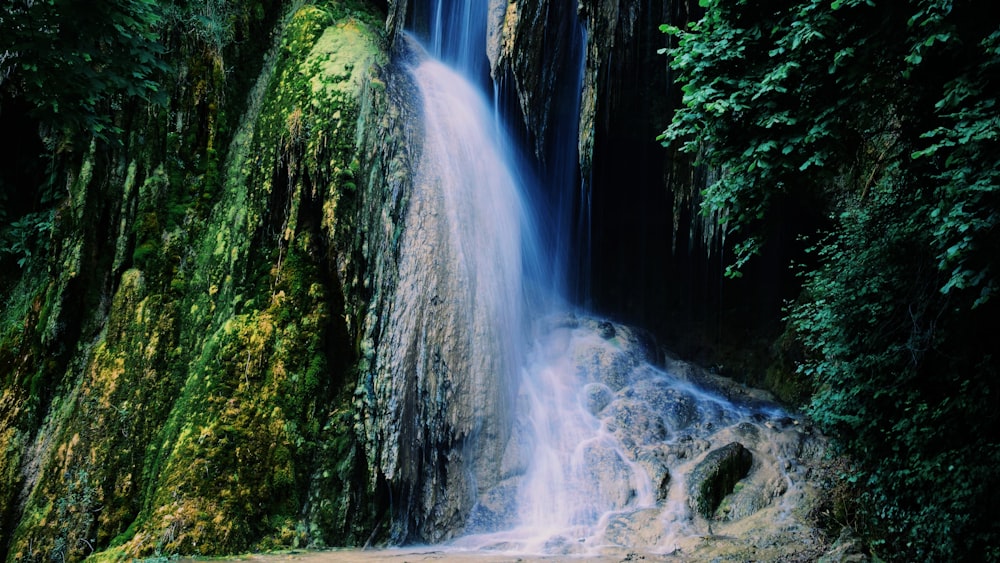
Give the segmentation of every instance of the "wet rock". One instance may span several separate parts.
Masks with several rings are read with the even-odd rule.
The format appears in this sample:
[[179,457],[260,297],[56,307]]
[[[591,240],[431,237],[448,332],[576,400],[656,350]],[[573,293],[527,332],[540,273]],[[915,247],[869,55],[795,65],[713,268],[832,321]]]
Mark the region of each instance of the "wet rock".
[[[591,499],[594,506],[608,507],[612,510],[619,510],[625,507],[634,496],[635,492],[630,481],[631,469],[616,449],[604,443],[596,442],[583,447],[582,481],[584,498]],[[596,519],[601,514],[586,515]]]
[[580,327],[580,320],[573,312],[566,312],[564,313],[550,316],[543,320],[542,326],[545,333],[551,332],[557,329],[575,329]]
[[693,397],[676,388],[670,386],[664,378],[658,376],[639,381],[630,387],[635,397],[649,404],[659,415],[668,429],[674,433],[687,428],[698,421],[700,417],[697,404]]
[[631,371],[638,365],[639,359],[627,352],[610,346],[592,346],[577,352],[577,366],[585,380],[602,382],[615,392],[629,384]]
[[733,442],[710,452],[697,465],[688,477],[689,503],[693,510],[705,518],[711,518],[723,498],[731,492],[738,481],[746,476],[753,462],[753,456],[746,448],[737,442]]
[[630,513],[614,516],[608,524],[605,534],[605,539],[608,543],[628,547],[639,545],[658,545],[665,530],[661,521],[659,509],[646,509]]
[[[470,87],[438,64],[418,64],[407,75],[422,92],[436,92],[435,96],[420,95],[419,121],[412,122],[409,134],[421,141],[421,151],[407,160],[404,175],[412,179],[401,221],[387,230],[376,221],[375,229],[393,238],[392,250],[380,254],[392,276],[372,284],[378,297],[368,308],[372,313],[371,340],[374,351],[362,414],[370,466],[399,492],[398,501],[414,508],[409,518],[414,522],[402,535],[426,541],[440,541],[458,532],[477,497],[501,481],[499,459],[509,458],[508,471],[514,472],[523,467],[523,452],[508,452],[510,427],[506,409],[517,398],[513,382],[517,374],[513,336],[521,325],[508,304],[520,301],[520,247],[507,236],[519,223],[520,204],[513,180],[494,144],[492,115]],[[448,150],[455,138],[464,139],[456,144],[477,158],[461,157]],[[462,208],[463,221],[447,209]]]
[[741,519],[751,515],[766,507],[771,502],[772,497],[761,485],[753,483],[744,484],[738,483],[734,489],[734,492],[723,499],[717,512],[718,516],[722,519],[733,521]]
[[671,478],[669,468],[669,449],[663,446],[657,446],[649,448],[643,448],[636,456],[636,462],[646,471],[653,485],[655,495],[658,503],[666,500],[669,494]]
[[741,438],[752,444],[760,440],[760,431],[758,427],[751,423],[747,422],[743,422],[736,426],[735,431]]
[[702,453],[710,448],[710,443],[703,439],[697,439],[690,435],[683,435],[670,443],[666,446],[671,464],[676,463],[681,460],[694,459]]
[[510,437],[504,450],[500,466],[500,477],[505,479],[514,476],[523,474],[529,466],[531,461],[531,451],[532,443],[530,442],[529,435],[524,426],[520,421],[513,426]]
[[551,126],[563,107],[552,100],[579,99],[580,93],[571,73],[578,72],[579,61],[575,60],[583,46],[581,30],[577,22],[577,2],[552,2],[548,0],[491,0],[488,7],[487,52],[493,77],[499,82],[510,76],[536,155],[543,158]]
[[482,533],[496,531],[513,525],[517,515],[517,494],[520,478],[511,478],[500,483],[481,496],[470,512],[466,525],[466,533]]
[[583,549],[582,545],[579,540],[575,541],[563,535],[557,535],[547,540],[544,545],[543,550],[545,553],[555,555],[573,555],[581,553]]
[[586,410],[595,416],[602,411],[610,404],[613,398],[613,394],[610,388],[603,384],[599,383],[589,383],[583,388],[584,402],[584,406]]
[[[633,331],[627,327],[591,318],[580,318],[578,322],[573,357],[581,378],[585,381],[596,381],[604,383],[613,391],[617,392],[634,381],[653,376],[656,372],[650,367],[645,365],[648,359],[647,344]],[[609,339],[604,336],[613,331],[614,336]],[[646,371],[635,372],[646,368]]]
[[387,9],[386,28],[387,34],[393,42],[399,33],[403,28],[405,23],[405,17],[407,10],[407,0],[389,0]]
[[631,450],[638,446],[642,446],[662,442],[668,437],[667,428],[658,412],[647,403],[642,401],[618,399],[611,404],[607,410],[612,421],[612,427],[615,434],[627,450]]
[[607,321],[601,321],[598,326],[598,333],[601,338],[608,340],[615,337],[616,333],[615,328],[613,324]]

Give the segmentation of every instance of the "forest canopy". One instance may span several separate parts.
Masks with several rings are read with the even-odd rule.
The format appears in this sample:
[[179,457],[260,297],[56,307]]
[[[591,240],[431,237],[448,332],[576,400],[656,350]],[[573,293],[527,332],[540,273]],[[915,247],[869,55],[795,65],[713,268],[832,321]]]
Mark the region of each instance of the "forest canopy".
[[1000,524],[997,519],[1000,418],[995,350],[997,328],[997,264],[1000,179],[1000,20],[977,2],[944,0],[812,0],[804,1],[702,0],[703,17],[686,25],[664,25],[661,29],[671,36],[670,65],[683,89],[683,103],[660,140],[696,155],[701,164],[719,170],[718,180],[703,192],[703,209],[726,219],[728,228],[739,240],[731,276],[766,243],[767,227],[783,220],[776,203],[791,198],[821,207],[827,222],[804,234],[808,257],[795,266],[804,286],[800,297],[786,308],[788,328],[805,350],[797,370],[814,388],[809,412],[859,465],[845,478],[859,490],[859,504],[850,521],[882,558],[905,560],[1000,559]]

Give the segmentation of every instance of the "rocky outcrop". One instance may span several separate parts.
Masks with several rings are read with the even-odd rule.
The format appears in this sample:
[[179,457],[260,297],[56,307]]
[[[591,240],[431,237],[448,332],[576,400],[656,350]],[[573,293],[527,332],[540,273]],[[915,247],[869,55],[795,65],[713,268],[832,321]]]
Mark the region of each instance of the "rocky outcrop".
[[521,230],[524,209],[516,183],[494,138],[492,114],[473,87],[447,67],[428,58],[419,45],[407,42],[398,51],[397,64],[416,88],[406,92],[416,109],[404,136],[410,140],[414,158],[406,163],[405,211],[390,225],[375,225],[376,230],[394,234],[390,247],[377,249],[368,262],[383,265],[392,276],[372,280],[373,297],[366,320],[362,381],[358,389],[371,466],[387,484],[396,502],[391,537],[396,541],[443,541],[462,530],[472,508],[472,499],[501,481],[498,464],[510,430],[508,406],[514,396],[513,378],[521,351],[517,347],[522,335]]
[[[463,543],[498,549],[537,549],[549,554],[582,556],[612,546],[641,551],[669,546],[692,560],[709,560],[722,555],[737,557],[745,539],[752,538],[765,558],[797,554],[807,558],[821,551],[818,531],[808,512],[819,500],[817,469],[826,440],[781,412],[764,394],[717,385],[714,391],[693,383],[712,380],[713,375],[683,362],[670,361],[664,370],[650,360],[657,355],[642,332],[623,325],[591,318],[562,315],[539,322],[537,342],[515,406],[514,430],[501,462],[503,481],[479,496],[470,530],[482,538],[464,538]],[[502,532],[490,534],[516,522],[533,533]],[[712,533],[734,539],[720,542]]]
[[[122,107],[126,134],[121,146],[97,142],[58,165],[72,196],[57,205],[53,226],[59,242],[34,256],[22,273],[3,277],[5,301],[20,304],[2,309],[0,432],[0,549],[8,560],[76,560],[104,550],[110,559],[170,554],[220,554],[280,546],[362,543],[370,537],[380,505],[355,428],[353,361],[367,266],[360,264],[368,238],[355,230],[360,187],[392,177],[359,151],[359,123],[370,143],[393,144],[385,81],[380,70],[387,60],[381,33],[384,15],[361,3],[298,3],[286,12],[281,2],[262,2],[226,13],[236,27],[231,46],[204,42],[206,37],[184,29],[203,20],[177,18],[179,42],[169,54],[176,63],[167,106]],[[248,35],[268,37],[276,39],[262,66],[262,51],[240,54]]]
[[[487,50],[495,80],[501,83],[510,78],[519,101],[526,127],[534,140],[534,149],[539,158],[544,158],[551,128],[561,108],[568,105],[580,108],[578,119],[578,149],[581,178],[590,178],[596,134],[608,134],[614,125],[613,116],[627,104],[630,112],[639,115],[655,108],[648,104],[644,107],[629,104],[636,78],[648,72],[650,80],[655,68],[642,68],[661,43],[651,32],[662,23],[677,19],[672,12],[686,12],[685,2],[663,2],[643,3],[625,0],[490,0]],[[577,77],[582,66],[582,81]]]
[[491,71],[495,81],[502,84],[509,80],[517,97],[526,128],[531,138],[530,145],[539,159],[545,160],[560,120],[565,124],[573,125],[576,118],[570,110],[579,106],[580,94],[578,83],[584,36],[583,26],[577,16],[577,0],[490,0],[486,51],[491,63]]
[[387,8],[386,29],[390,42],[395,45],[404,29],[408,7],[408,0],[389,0]]

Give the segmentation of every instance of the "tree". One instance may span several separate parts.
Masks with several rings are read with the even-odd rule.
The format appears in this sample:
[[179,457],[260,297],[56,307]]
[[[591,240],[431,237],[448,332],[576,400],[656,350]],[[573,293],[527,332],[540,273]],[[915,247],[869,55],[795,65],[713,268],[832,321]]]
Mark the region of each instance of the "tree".
[[90,2],[75,0],[11,0],[0,14],[0,112],[14,98],[26,99],[34,106],[33,113],[41,125],[57,133],[68,132],[72,138],[86,138],[92,134],[105,139],[115,130],[111,114],[129,97],[153,99],[159,96],[157,73],[165,70],[157,30],[162,15],[155,0],[101,0]]
[[868,538],[883,558],[952,560],[975,556],[1000,559],[1000,526],[991,511],[998,501],[996,468],[1000,460],[1000,389],[991,336],[998,329],[996,257],[1000,163],[1000,114],[997,97],[1000,75],[1000,22],[969,1],[915,0],[894,3],[871,0],[796,1],[702,0],[705,16],[687,27],[663,26],[677,42],[668,52],[684,93],[684,104],[660,139],[701,155],[702,163],[720,170],[719,180],[704,191],[704,207],[729,220],[728,228],[741,237],[732,274],[758,251],[769,223],[782,220],[771,212],[774,200],[794,194],[824,206],[830,225],[811,233],[813,263],[799,266],[804,291],[797,303],[789,307],[787,321],[809,353],[798,369],[815,387],[809,411],[860,464],[861,508]]

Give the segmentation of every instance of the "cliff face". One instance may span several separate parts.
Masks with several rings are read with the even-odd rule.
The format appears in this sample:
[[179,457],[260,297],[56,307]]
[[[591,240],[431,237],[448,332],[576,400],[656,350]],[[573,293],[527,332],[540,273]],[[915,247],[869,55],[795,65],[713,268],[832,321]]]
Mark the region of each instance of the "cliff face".
[[[127,108],[121,117],[127,135],[121,146],[94,142],[87,151],[63,154],[55,165],[70,194],[54,210],[48,252],[32,256],[22,269],[5,272],[0,359],[3,395],[0,404],[0,505],[3,511],[0,548],[9,560],[78,559],[110,548],[109,555],[146,556],[162,553],[229,553],[274,545],[363,543],[370,536],[379,503],[355,429],[355,343],[363,338],[370,280],[385,275],[371,255],[384,253],[383,229],[358,229],[358,224],[392,221],[392,207],[383,206],[383,193],[396,194],[408,175],[393,168],[401,158],[400,111],[394,108],[386,81],[382,14],[355,2],[321,2],[302,6],[253,4],[229,43],[214,48],[191,35],[176,45],[172,95],[167,107]],[[275,41],[267,55],[239,45],[274,32]]]
[[[580,258],[570,275],[578,277],[575,299],[601,313],[650,329],[666,344],[686,357],[733,368],[732,374],[763,384],[763,371],[772,359],[765,353],[751,353],[768,349],[778,330],[782,301],[796,296],[799,284],[784,265],[802,256],[794,241],[803,224],[813,219],[809,210],[798,210],[777,228],[759,261],[747,268],[739,281],[722,277],[732,245],[716,218],[701,215],[700,192],[711,180],[712,171],[695,166],[691,156],[663,148],[657,140],[680,100],[680,92],[671,83],[667,57],[659,53],[669,40],[658,28],[664,22],[681,27],[701,16],[697,3],[689,0],[492,0],[486,45],[495,81],[516,98],[527,141],[541,163],[543,180],[552,183],[553,145],[561,143],[559,127],[566,128],[563,112],[578,108],[575,137],[577,159],[572,222],[578,225],[570,254]],[[730,343],[756,338],[755,345],[742,348]]]
[[[533,138],[535,151],[541,157],[560,104],[570,101],[555,94],[564,80],[573,79],[578,65],[583,65],[583,81],[572,95],[580,99],[579,132],[579,155],[581,176],[589,179],[593,165],[595,136],[615,134],[621,126],[613,122],[612,116],[637,115],[632,119],[665,118],[654,113],[662,108],[662,103],[649,94],[666,95],[662,75],[666,62],[652,57],[665,40],[657,31],[659,24],[679,18],[670,11],[687,12],[685,2],[638,2],[627,0],[587,0],[580,2],[561,0],[491,0],[487,50],[495,80],[512,79],[528,131]],[[636,100],[644,101],[638,107],[625,105]],[[618,112],[628,106],[631,112]]]

